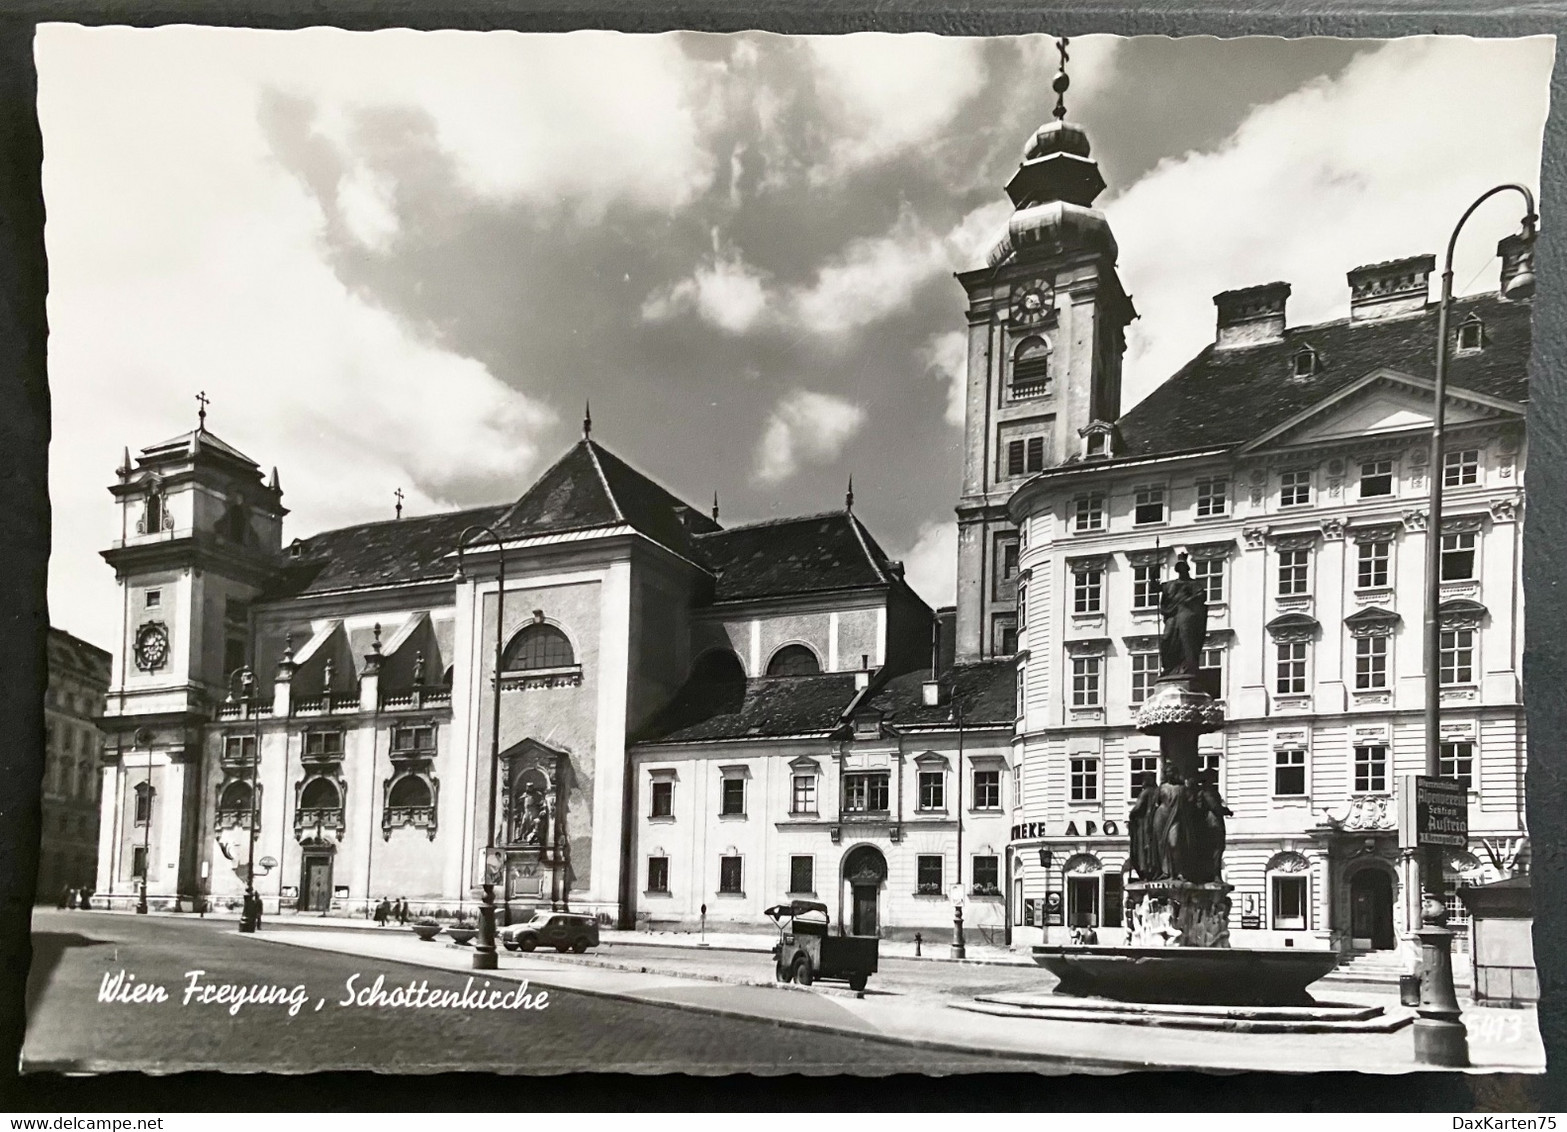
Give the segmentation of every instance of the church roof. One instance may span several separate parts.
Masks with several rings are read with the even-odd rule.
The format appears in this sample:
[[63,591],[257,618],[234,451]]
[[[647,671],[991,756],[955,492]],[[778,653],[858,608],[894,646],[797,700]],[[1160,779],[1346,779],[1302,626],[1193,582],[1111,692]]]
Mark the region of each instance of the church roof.
[[[1434,380],[1437,309],[1434,304],[1416,316],[1374,320],[1341,320],[1286,329],[1282,339],[1253,346],[1217,349],[1210,345],[1117,421],[1123,445],[1119,456],[1134,457],[1237,445],[1264,434],[1374,370],[1385,368],[1426,380]],[[1484,348],[1476,352],[1450,353],[1449,386],[1520,403],[1527,399],[1531,303],[1503,299],[1493,294],[1455,300],[1450,315],[1450,334],[1473,313],[1484,323]],[[1291,379],[1291,359],[1307,344],[1318,354],[1318,372],[1303,380]]]
[[748,678],[742,685],[688,683],[669,706],[658,713],[635,740],[640,743],[684,743],[750,739],[823,736],[836,730],[842,723],[842,715],[857,693],[854,672],[809,675]]
[[684,502],[592,440],[586,438],[574,446],[510,507],[505,509],[494,526],[503,538],[623,525],[629,525],[657,543],[685,557],[694,559],[692,534],[719,530],[718,524],[701,511]]
[[702,561],[715,575],[714,602],[739,601],[889,585],[893,573],[889,558],[862,524],[848,511],[762,522],[699,535],[696,540]]
[[917,727],[952,725],[955,707],[961,708],[964,727],[1012,726],[1016,719],[1016,664],[1011,658],[958,665],[941,676],[942,703],[927,706],[923,699],[923,685],[929,678],[928,670],[919,670],[894,677],[868,701],[868,706],[883,711],[885,720],[894,726]]
[[143,448],[139,458],[139,463],[146,464],[174,457],[192,457],[199,451],[205,451],[221,455],[252,468],[259,468],[255,461],[203,427],[200,427],[175,437]]
[[463,529],[473,523],[493,524],[510,505],[499,505],[441,514],[365,523],[324,532],[298,542],[297,556],[292,548],[286,550],[283,569],[263,596],[263,600],[294,597],[346,589],[449,579],[454,575],[453,563],[447,559]]

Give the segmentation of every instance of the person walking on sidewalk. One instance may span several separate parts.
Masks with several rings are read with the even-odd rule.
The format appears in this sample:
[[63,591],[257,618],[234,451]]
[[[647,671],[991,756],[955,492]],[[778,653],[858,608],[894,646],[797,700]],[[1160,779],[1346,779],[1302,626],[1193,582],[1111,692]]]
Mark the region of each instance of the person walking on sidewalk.
[[383,897],[377,905],[374,912],[374,921],[378,926],[383,927],[387,924],[390,914],[390,903],[387,898]]
[[397,921],[399,925],[406,925],[409,913],[408,904],[405,898],[400,897],[396,904],[396,911]]

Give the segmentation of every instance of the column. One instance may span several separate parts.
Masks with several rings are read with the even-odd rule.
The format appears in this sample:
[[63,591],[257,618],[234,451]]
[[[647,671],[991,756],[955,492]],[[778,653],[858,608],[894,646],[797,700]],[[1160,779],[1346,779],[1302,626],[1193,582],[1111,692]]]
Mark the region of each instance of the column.
[[95,885],[101,891],[113,891],[118,866],[119,818],[125,802],[122,796],[123,780],[122,767],[118,762],[102,766],[102,786],[100,802],[97,861]]
[[186,765],[169,757],[158,769],[155,779],[157,814],[154,841],[155,862],[149,861],[148,896],[175,897],[178,893],[178,868],[182,842]]

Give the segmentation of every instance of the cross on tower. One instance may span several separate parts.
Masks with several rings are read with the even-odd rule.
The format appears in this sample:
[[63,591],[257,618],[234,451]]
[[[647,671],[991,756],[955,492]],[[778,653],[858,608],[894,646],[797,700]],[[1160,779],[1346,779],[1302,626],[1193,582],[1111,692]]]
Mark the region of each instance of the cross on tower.
[[207,413],[206,407],[210,402],[204,391],[200,391],[196,396],[199,407],[198,411],[199,429],[204,430]]
[[1065,118],[1066,112],[1064,101],[1064,96],[1070,84],[1070,80],[1066,70],[1066,66],[1070,59],[1067,48],[1070,41],[1068,37],[1061,37],[1056,44],[1060,60],[1059,72],[1053,82],[1052,86],[1057,96],[1057,102],[1052,114],[1059,121]]
[[394,494],[396,501],[395,510],[396,518],[400,520],[403,505],[404,493],[400,487],[395,490]]

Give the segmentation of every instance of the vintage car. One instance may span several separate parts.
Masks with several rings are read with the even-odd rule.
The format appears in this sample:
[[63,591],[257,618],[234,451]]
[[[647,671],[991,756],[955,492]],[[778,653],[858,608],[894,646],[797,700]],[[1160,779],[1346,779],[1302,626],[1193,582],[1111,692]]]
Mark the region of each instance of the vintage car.
[[507,950],[530,952],[541,946],[552,947],[561,952],[571,951],[579,954],[600,943],[598,924],[592,915],[561,912],[538,911],[530,920],[503,928],[497,933],[500,941]]
[[879,938],[871,936],[829,935],[829,915],[825,905],[814,901],[794,900],[789,904],[773,906],[764,911],[780,930],[780,942],[773,948],[777,981],[809,985],[817,979],[844,980],[856,992],[863,991],[870,975],[878,970]]

